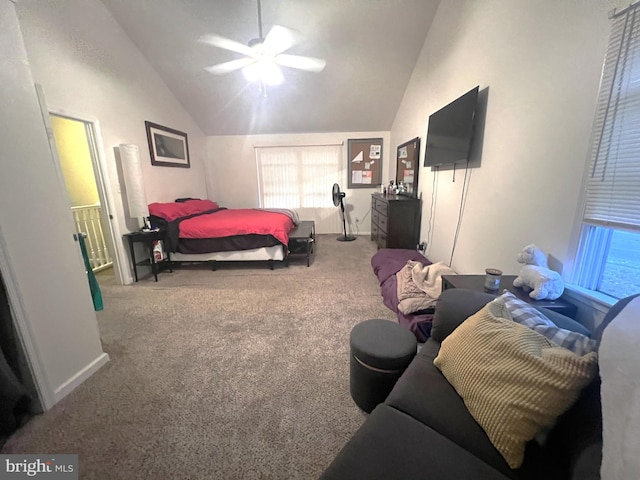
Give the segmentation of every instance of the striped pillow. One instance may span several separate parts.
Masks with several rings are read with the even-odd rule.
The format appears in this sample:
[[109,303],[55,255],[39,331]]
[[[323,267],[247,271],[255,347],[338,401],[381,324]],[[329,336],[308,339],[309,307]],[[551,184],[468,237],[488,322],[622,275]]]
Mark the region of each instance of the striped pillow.
[[557,418],[573,404],[581,391],[597,373],[597,356],[595,352],[580,356],[551,342],[547,338],[527,327],[501,317],[501,307],[492,302],[470,317],[442,342],[440,351],[434,362],[462,398],[470,413],[486,432],[491,442],[513,469],[520,467],[523,461],[526,444],[539,432],[555,423]]
[[526,326],[541,334],[557,345],[566,348],[579,355],[584,355],[591,352],[596,351],[596,341],[580,333],[560,328],[541,312],[529,304],[519,299],[510,292],[506,291],[493,301],[501,310],[500,317],[509,318],[518,323]]

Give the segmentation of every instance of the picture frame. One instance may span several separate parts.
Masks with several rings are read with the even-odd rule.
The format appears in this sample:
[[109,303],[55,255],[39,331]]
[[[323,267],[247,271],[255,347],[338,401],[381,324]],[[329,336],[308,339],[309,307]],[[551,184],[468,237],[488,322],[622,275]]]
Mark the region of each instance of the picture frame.
[[382,182],[383,138],[369,138],[367,139],[348,139],[348,188],[376,188],[380,186]]
[[160,166],[186,168],[190,168],[190,161],[187,134],[174,129],[147,121],[145,121],[147,136],[151,159],[151,164],[155,166]]

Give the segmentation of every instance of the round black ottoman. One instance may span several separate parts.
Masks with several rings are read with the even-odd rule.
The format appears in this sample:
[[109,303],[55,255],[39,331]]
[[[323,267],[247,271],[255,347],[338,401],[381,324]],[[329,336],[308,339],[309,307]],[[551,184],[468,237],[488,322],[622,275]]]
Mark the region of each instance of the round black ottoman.
[[374,319],[362,322],[353,328],[350,335],[350,393],[356,404],[368,414],[380,403],[384,401],[398,379],[415,356],[417,349],[417,340],[413,334],[398,324],[388,320]]

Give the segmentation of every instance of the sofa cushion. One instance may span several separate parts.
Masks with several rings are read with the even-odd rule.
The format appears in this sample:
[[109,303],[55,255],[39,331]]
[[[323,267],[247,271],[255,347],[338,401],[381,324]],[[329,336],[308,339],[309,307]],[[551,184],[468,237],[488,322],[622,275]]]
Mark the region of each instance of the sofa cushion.
[[484,292],[459,288],[461,289],[449,289],[444,291],[439,297],[436,303],[435,314],[433,320],[431,335],[434,340],[441,342],[459,326],[462,322],[485,306],[486,304],[496,298],[495,296]]
[[368,480],[413,479],[427,478],[445,480],[471,479],[476,480],[504,480],[508,478],[435,431],[394,408],[382,404],[377,406],[363,425],[349,441],[321,476],[321,480],[343,480],[364,479]]
[[553,480],[565,478],[553,453],[534,442],[528,443],[525,461],[520,469],[512,470],[498,451],[493,445],[485,432],[468,411],[462,399],[440,371],[434,366],[433,361],[439,352],[440,344],[432,339],[428,339],[386,399],[385,403],[407,414],[438,432],[483,461],[511,478],[532,480],[537,479]]
[[494,446],[499,450],[511,468],[518,468],[522,464],[526,445],[542,428],[551,426],[557,418],[575,402],[581,391],[595,376],[597,369],[597,356],[594,352],[580,356],[554,344],[538,333],[524,326],[499,316],[501,309],[494,303],[489,303],[466,321],[442,342],[440,351],[434,362],[464,400],[469,411],[486,432]]

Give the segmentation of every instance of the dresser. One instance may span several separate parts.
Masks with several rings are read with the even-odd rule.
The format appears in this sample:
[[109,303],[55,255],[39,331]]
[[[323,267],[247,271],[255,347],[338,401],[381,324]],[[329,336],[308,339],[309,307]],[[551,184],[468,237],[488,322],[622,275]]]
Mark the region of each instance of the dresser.
[[375,192],[372,196],[371,215],[371,240],[377,243],[378,248],[394,248],[415,249],[420,241],[421,200],[405,196],[393,195],[385,195]]

